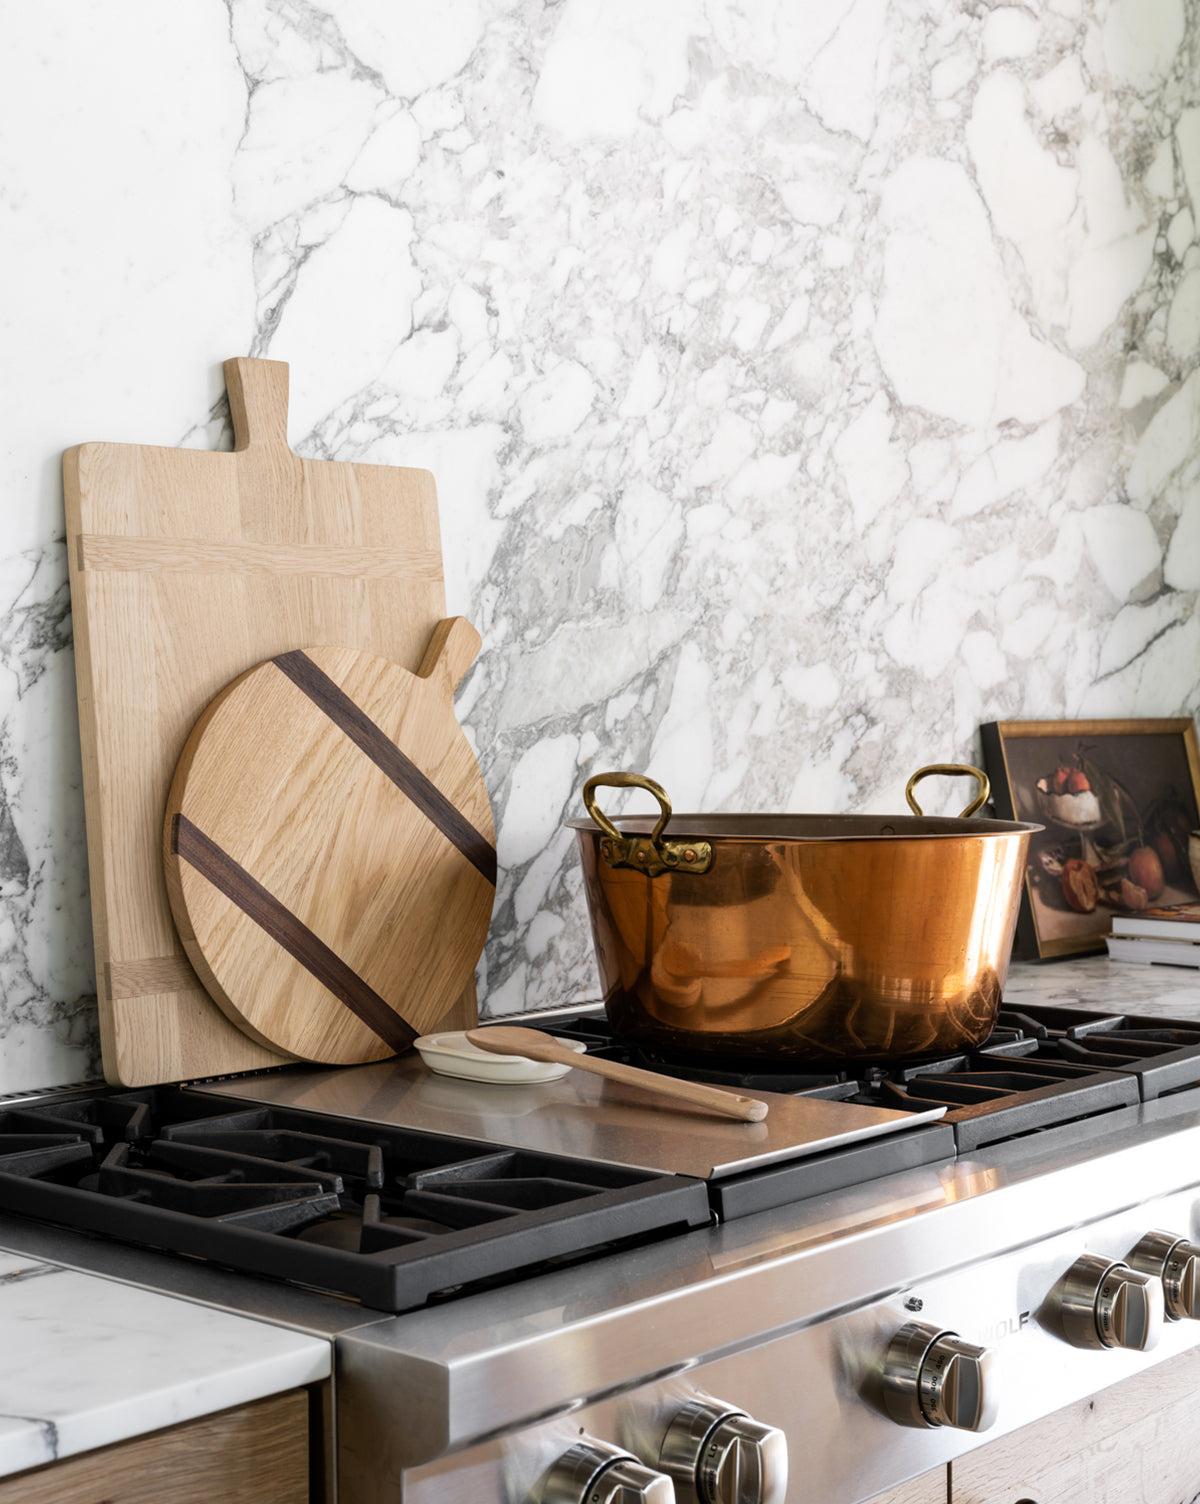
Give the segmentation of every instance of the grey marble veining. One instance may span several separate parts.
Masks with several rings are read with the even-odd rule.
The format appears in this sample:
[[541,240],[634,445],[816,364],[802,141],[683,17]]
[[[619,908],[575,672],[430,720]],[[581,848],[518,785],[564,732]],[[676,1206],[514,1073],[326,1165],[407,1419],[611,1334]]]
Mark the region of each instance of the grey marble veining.
[[1200,699],[1200,244],[1200,11],[1195,0],[837,0],[806,7],[775,0],[447,0],[436,7],[379,0],[204,0],[187,8],[101,2],[84,17],[56,0],[12,17],[1,72],[22,128],[4,138],[0,209],[26,274],[10,284],[13,445],[6,465],[0,703],[0,1086],[83,1074],[91,1042],[82,836],[53,459],[65,444],[89,437],[200,445],[226,444],[217,363],[239,350],[292,362],[292,442],[305,455],[431,467],[439,486],[450,607],[476,621],[486,649],[458,698],[496,808],[502,876],[480,983],[485,1009],[498,1014],[594,995],[596,982],[577,864],[563,826],[587,774],[610,766],[651,772],[683,808],[900,809],[906,775],[923,762],[974,757],[984,719],[1193,714]]
[[83,843],[83,811],[66,562],[60,547],[49,544],[0,563],[0,1016],[0,1089],[73,1081],[98,1071],[98,1046],[86,864]]

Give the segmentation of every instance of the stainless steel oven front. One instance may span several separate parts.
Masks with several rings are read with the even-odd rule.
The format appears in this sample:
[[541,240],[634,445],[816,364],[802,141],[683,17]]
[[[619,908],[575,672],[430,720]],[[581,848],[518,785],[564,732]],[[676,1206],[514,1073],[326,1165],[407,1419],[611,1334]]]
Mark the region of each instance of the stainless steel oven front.
[[943,1167],[912,1172],[641,1250],[349,1331],[337,1339],[339,1496],[345,1504],[627,1504],[701,1500],[708,1504],[857,1503],[1199,1343],[1200,1301],[1200,1092],[1138,1108],[1135,1123],[1019,1141]]

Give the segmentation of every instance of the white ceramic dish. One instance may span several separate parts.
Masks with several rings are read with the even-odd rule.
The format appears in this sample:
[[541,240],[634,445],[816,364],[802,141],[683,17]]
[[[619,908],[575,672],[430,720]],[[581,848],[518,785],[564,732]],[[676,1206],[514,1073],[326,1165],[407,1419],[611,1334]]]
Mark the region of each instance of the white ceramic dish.
[[[538,1062],[521,1057],[493,1055],[469,1043],[463,1032],[450,1032],[418,1037],[413,1043],[425,1063],[435,1072],[462,1079],[501,1083],[524,1084],[557,1080],[564,1076],[571,1067],[559,1064]],[[558,1043],[578,1053],[585,1053],[586,1047],[582,1042],[559,1038]]]

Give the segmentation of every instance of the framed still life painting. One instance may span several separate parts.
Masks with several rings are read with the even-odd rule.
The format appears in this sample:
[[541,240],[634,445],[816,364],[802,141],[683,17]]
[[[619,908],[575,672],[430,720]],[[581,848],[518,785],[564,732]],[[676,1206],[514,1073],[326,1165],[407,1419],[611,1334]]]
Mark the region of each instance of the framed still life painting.
[[1114,915],[1196,901],[1199,895],[1189,860],[1189,835],[1200,828],[1200,757],[1194,720],[1180,719],[1051,722],[995,722],[982,726],[984,756],[998,817],[1043,824],[1044,830],[1031,838],[1016,948],[1018,956],[1044,958],[1103,951]]

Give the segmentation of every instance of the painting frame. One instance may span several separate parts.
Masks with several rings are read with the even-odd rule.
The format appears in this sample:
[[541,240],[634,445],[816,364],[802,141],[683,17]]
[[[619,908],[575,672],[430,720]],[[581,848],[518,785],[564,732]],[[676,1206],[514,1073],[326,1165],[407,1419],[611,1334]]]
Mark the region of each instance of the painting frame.
[[[1150,899],[1159,904],[1196,898],[1189,870],[1173,861],[1184,815],[1191,830],[1200,828],[1200,751],[1195,720],[1186,716],[1176,718],[989,722],[981,727],[983,753],[998,818],[1043,824],[1045,832],[1032,836],[1023,887],[1014,954],[1021,959],[1056,959],[1104,952],[1113,913],[1130,911],[1141,893],[1149,893],[1158,872],[1164,885]],[[1171,773],[1171,782],[1156,788],[1152,772],[1139,792],[1131,791],[1128,769],[1139,758]],[[1149,876],[1148,887],[1124,887],[1124,879]],[[1144,854],[1148,849],[1157,855],[1158,867]],[[1104,771],[1115,763],[1125,776]],[[1094,908],[1083,908],[1095,889]],[[1161,748],[1148,739],[1163,738]],[[1089,771],[1098,788],[1091,791]]]

